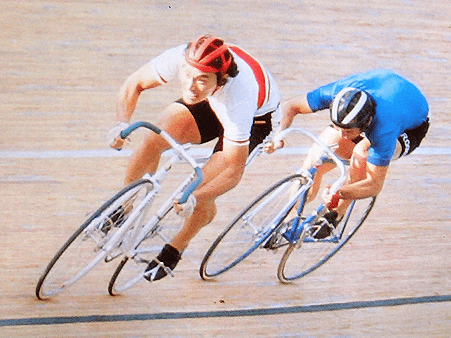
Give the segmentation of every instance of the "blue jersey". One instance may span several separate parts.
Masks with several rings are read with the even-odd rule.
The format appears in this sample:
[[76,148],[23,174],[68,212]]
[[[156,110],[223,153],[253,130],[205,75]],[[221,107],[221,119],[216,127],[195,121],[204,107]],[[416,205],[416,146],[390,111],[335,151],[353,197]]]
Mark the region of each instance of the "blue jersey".
[[428,117],[428,104],[425,97],[415,85],[398,75],[388,70],[376,70],[365,73],[359,73],[318,88],[307,95],[308,103],[313,112],[328,108],[339,91],[346,87],[352,87],[366,91],[373,97],[376,103],[376,112],[374,118],[365,134],[371,144],[368,161],[377,166],[388,166],[395,150],[398,137],[405,131],[420,126]]

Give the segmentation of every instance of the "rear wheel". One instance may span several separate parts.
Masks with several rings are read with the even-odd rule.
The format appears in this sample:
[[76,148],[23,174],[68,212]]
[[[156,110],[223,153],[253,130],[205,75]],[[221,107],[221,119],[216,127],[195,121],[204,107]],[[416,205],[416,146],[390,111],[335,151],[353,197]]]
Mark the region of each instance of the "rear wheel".
[[326,262],[342,248],[347,243],[360,227],[366,219],[372,209],[375,202],[375,197],[354,201],[353,202],[343,220],[334,231],[332,235],[326,238],[318,240],[311,237],[310,234],[306,234],[304,230],[298,243],[289,245],[280,262],[277,273],[279,280],[283,283],[289,283],[296,279],[300,278],[315,270]]
[[[120,251],[110,240],[119,228],[125,221],[129,212],[135,203],[139,202],[153,187],[152,183],[148,180],[142,179],[123,189],[98,209],[66,242],[56,254],[47,266],[45,271],[41,276],[37,284],[35,292],[38,299],[45,299],[57,294],[66,288],[72,285],[85,275],[100,262],[103,260],[108,261],[120,255]],[[106,251],[105,248],[113,246],[113,250]]]

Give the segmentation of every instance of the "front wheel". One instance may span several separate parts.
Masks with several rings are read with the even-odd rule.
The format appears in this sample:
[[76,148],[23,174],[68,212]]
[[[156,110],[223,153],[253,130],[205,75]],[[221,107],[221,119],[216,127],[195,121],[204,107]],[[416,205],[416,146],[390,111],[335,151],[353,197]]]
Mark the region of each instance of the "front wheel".
[[247,257],[256,249],[266,241],[274,230],[281,224],[295,204],[291,199],[294,188],[299,189],[299,182],[303,179],[303,175],[295,174],[284,179],[275,184],[264,192],[239,214],[218,237],[211,246],[203,259],[200,268],[200,276],[205,280],[211,279],[216,276],[230,269]]
[[[63,245],[50,262],[41,276],[37,284],[35,292],[38,299],[43,300],[57,294],[66,288],[72,285],[85,275],[100,262],[103,260],[108,261],[118,256],[120,252],[115,243],[111,243],[111,239],[120,227],[125,221],[134,203],[138,203],[154,186],[149,180],[142,179],[133,183],[120,191],[113,197],[102,205]],[[106,247],[113,248],[113,250],[106,251]]]
[[314,239],[304,230],[298,243],[289,245],[282,258],[279,265],[277,275],[279,280],[283,283],[290,283],[294,280],[302,277],[313,271],[328,261],[340,249],[347,243],[360,227],[366,219],[374,205],[375,201],[375,197],[353,201],[345,216],[331,236],[323,239]]
[[140,242],[137,247],[131,250],[132,256],[128,252],[117,267],[110,280],[108,287],[108,291],[111,296],[116,296],[122,294],[128,289],[136,284],[140,281],[144,281],[144,272],[151,260],[156,257],[166,243],[169,243],[175,235],[179,232],[182,227],[185,219],[177,215],[172,205],[162,218],[155,215],[150,220],[154,225],[151,230],[146,236],[143,241]]

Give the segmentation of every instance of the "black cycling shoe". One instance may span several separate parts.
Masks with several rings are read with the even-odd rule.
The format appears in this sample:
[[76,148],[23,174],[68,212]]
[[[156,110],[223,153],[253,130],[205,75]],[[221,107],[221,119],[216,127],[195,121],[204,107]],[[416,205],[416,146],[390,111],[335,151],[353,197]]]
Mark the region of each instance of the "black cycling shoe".
[[104,222],[100,228],[100,229],[103,233],[107,234],[109,230],[113,227],[118,227],[124,222],[127,217],[126,217],[129,213],[130,212],[126,213],[125,212],[122,206],[116,209]]
[[162,279],[169,274],[173,276],[172,272],[181,258],[181,253],[176,249],[167,243],[163,248],[159,255],[150,262],[145,271],[144,278],[150,282]]
[[312,233],[312,237],[316,239],[323,239],[331,235],[333,230],[337,227],[342,218],[341,216],[338,220],[338,213],[335,211],[328,211],[324,216],[319,218],[313,226],[315,230]]

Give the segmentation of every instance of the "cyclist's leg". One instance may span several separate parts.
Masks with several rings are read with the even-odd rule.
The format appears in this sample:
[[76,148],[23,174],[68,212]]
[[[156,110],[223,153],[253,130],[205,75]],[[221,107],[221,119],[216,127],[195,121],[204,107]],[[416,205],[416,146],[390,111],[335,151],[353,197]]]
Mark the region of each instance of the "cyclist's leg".
[[[348,184],[360,181],[366,178],[367,172],[367,166],[368,152],[371,144],[367,138],[363,138],[361,141],[356,144],[353,150],[350,162],[348,173],[348,177],[345,184]],[[344,215],[346,211],[352,202],[352,200],[340,200],[339,204],[335,210],[339,216],[337,217],[339,218]]]
[[[337,144],[336,150],[334,151],[337,156],[342,159],[350,159],[355,145],[353,141],[343,138],[340,132],[332,126],[328,126],[320,135],[319,138],[324,144],[329,145]],[[335,164],[331,163],[325,163],[319,167],[314,179],[314,183],[310,189],[307,202],[309,202],[315,198],[321,185],[322,177],[331,170],[335,168]],[[303,169],[310,169],[318,159],[319,159],[323,152],[319,146],[315,144],[310,149],[306,159],[303,164]]]
[[171,241],[170,245],[175,248],[180,252],[184,251],[188,245],[190,241],[194,238],[201,229],[212,221],[216,215],[217,209],[215,201],[211,199],[205,199],[197,202],[194,213],[188,218],[186,220],[182,228]]
[[355,147],[353,153],[351,157],[350,164],[348,183],[356,182],[362,180],[366,177],[367,170],[366,169],[368,156],[368,152],[371,144],[367,138],[363,138]]
[[[154,173],[158,168],[160,157],[163,151],[169,148],[168,144],[161,136],[149,131],[145,136],[140,146],[133,154],[128,166],[126,174],[125,183],[128,184],[139,179],[146,173]],[[201,139],[200,133],[195,120],[193,116],[187,107],[177,102],[173,102],[165,111],[163,116],[158,123],[158,127],[167,132],[180,144],[191,143],[195,144],[200,143]]]
[[[180,251],[184,250],[190,241],[201,229],[212,221],[217,212],[217,208],[214,199],[208,199],[197,202],[195,212],[191,217],[187,219],[183,228],[174,238],[170,244]],[[251,131],[249,149],[249,154],[257,146],[265,140],[272,130],[271,113],[262,116],[254,118],[254,122]],[[218,172],[218,168],[222,168],[224,164],[221,164],[222,158],[221,152],[223,148],[223,141],[221,137],[215,148],[215,152],[211,157],[203,169],[204,173],[204,180],[208,182],[208,177],[215,177]]]
[[[182,228],[164,248],[154,261],[151,262],[146,270],[148,274],[145,278],[151,281],[160,279],[166,276],[166,270],[162,269],[159,262],[163,263],[166,268],[173,270],[180,259],[182,253],[190,241],[200,230],[204,226],[211,222],[216,213],[216,207],[214,199],[209,199],[203,200],[198,199],[193,215],[187,218]],[[182,101],[177,101],[187,109],[198,132],[198,141],[190,143],[203,143],[208,142],[218,137],[222,140],[223,131],[223,127],[209,105],[208,101],[204,101],[195,105],[185,105]],[[215,149],[216,152],[212,155],[207,163],[202,169],[204,176],[204,181],[208,181],[208,177],[212,177],[210,167],[215,167],[211,164],[221,160],[221,156],[220,149]]]
[[[170,244],[180,251],[183,251],[188,245],[191,239],[205,226],[211,222],[216,214],[217,207],[216,209],[215,199],[219,196],[209,196],[203,193],[201,197],[197,196],[197,204],[191,217],[187,218],[183,227],[179,233],[175,236]],[[203,173],[203,181],[198,189],[208,185],[219,176],[227,166],[226,160],[222,151],[217,151],[211,156],[209,160],[202,169]],[[245,158],[248,152],[248,147],[238,147],[239,149],[235,152],[241,152],[240,157]],[[235,184],[238,184],[241,175],[234,176]],[[234,187],[226,187],[227,191]],[[241,170],[244,170],[244,164]]]

